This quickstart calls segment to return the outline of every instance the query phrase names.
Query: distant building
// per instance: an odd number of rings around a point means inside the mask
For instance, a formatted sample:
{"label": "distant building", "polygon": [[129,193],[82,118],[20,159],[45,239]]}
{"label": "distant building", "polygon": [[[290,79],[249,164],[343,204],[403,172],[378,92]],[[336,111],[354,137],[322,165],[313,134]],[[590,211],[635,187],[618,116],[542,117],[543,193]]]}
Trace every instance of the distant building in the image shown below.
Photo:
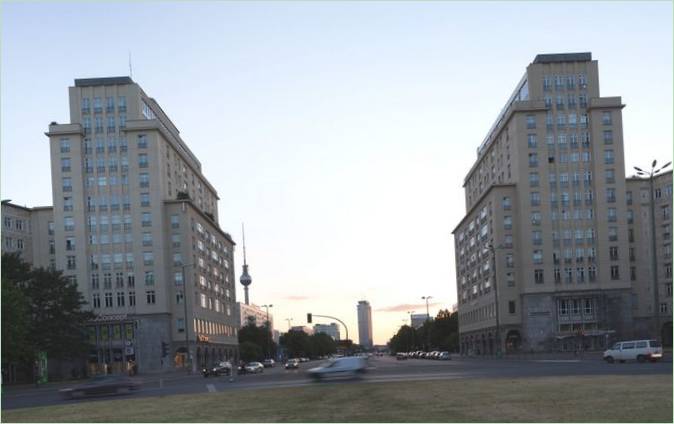
{"label": "distant building", "polygon": [[338,324],[332,323],[328,325],[324,324],[314,324],[314,333],[324,333],[330,336],[336,341],[340,340],[340,332]]}
{"label": "distant building", "polygon": [[358,302],[357,310],[358,314],[359,344],[364,348],[371,348],[373,344],[373,337],[371,311],[371,307],[368,301],[363,300]]}
{"label": "distant building", "polygon": [[293,326],[291,327],[290,327],[289,331],[299,331],[304,332],[309,335],[310,335],[314,334],[314,330],[312,328],[305,326]]}
{"label": "distant building", "polygon": [[18,253],[23,260],[34,267],[55,267],[55,255],[53,207],[41,207],[29,208],[13,204],[7,199],[2,203],[2,215],[3,219],[2,230],[2,253]]}
{"label": "distant building", "polygon": [[[236,307],[236,313],[240,320],[240,327],[246,326],[250,320],[258,326],[264,326],[267,319],[267,313],[265,309],[253,304],[246,304],[241,302],[237,302]],[[273,314],[269,313],[270,328],[274,329],[273,320]]]}
{"label": "distant building", "polygon": [[425,314],[411,314],[411,326],[416,329],[420,328],[424,323],[425,321],[430,319],[429,315]]}

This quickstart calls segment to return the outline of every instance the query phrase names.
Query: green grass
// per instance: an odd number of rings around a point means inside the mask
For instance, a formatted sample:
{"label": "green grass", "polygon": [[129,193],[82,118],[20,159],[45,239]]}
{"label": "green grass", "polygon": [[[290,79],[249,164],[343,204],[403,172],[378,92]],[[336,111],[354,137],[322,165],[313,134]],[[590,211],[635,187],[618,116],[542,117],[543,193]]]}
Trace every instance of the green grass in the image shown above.
{"label": "green grass", "polygon": [[91,402],[3,411],[2,422],[489,422],[672,422],[672,376],[603,376],[524,378],[520,379],[463,379],[386,383],[350,384],[318,384],[307,387],[234,391],[193,395],[181,395]]}

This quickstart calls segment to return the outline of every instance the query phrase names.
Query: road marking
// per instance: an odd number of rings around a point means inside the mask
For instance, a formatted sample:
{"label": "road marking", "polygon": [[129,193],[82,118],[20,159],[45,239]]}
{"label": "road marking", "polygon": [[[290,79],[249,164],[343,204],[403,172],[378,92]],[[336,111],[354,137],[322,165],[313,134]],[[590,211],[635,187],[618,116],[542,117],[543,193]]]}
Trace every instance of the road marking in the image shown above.
{"label": "road marking", "polygon": [[215,392],[217,391],[214,385],[215,384],[207,384],[206,387],[209,393],[210,392]]}
{"label": "road marking", "polygon": [[550,363],[574,363],[581,362],[581,360],[577,359],[573,360],[533,360],[533,362]]}

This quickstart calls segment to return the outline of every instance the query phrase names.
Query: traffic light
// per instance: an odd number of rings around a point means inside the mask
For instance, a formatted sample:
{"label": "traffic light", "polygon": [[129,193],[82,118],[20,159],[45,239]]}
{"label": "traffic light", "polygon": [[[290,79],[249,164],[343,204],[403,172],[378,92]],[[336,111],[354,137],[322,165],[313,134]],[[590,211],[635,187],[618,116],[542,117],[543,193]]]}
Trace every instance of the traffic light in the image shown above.
{"label": "traffic light", "polygon": [[162,357],[167,357],[169,354],[169,347],[168,343],[164,342],[162,342]]}
{"label": "traffic light", "polygon": [[312,323],[312,313],[307,313],[307,323]]}

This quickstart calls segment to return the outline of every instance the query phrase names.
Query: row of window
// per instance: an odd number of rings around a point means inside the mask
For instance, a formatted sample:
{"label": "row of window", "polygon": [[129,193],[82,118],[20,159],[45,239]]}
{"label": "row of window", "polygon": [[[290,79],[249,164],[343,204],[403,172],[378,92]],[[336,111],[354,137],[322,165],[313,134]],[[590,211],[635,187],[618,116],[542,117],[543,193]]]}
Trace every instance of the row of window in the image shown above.
{"label": "row of window", "polygon": [[[108,117],[107,128],[107,133],[115,133],[117,129],[121,130],[126,128],[126,114],[119,113],[119,126],[117,127],[115,125],[115,118],[111,116]],[[97,134],[103,134],[104,132],[103,118],[97,115],[94,119],[94,124],[95,124],[93,132]],[[82,125],[85,135],[92,134],[92,121],[90,117],[86,116],[82,120]]]}
{"label": "row of window", "polygon": [[[106,112],[109,113],[114,112],[115,108],[115,96],[108,96],[105,98]],[[101,97],[93,97],[93,105],[94,113],[101,113],[103,110],[103,101]],[[86,97],[81,97],[81,110],[83,114],[89,113],[91,105],[90,98]],[[127,105],[125,96],[119,96],[117,99],[118,110],[121,112],[126,111],[126,107]]]}
{"label": "row of window", "polygon": [[19,218],[13,218],[9,216],[5,216],[3,219],[3,224],[5,229],[9,230],[13,229],[17,231],[30,231],[30,222]]}
{"label": "row of window", "polygon": [[582,89],[587,88],[587,75],[583,73],[578,74],[554,75],[543,75],[543,87],[544,91],[550,91],[553,87],[557,90],[562,90],[566,89],[571,90],[578,88]]}
{"label": "row of window", "polygon": [[4,237],[4,248],[10,250],[23,250],[24,248],[24,240],[22,239],[14,239],[11,237]]}

